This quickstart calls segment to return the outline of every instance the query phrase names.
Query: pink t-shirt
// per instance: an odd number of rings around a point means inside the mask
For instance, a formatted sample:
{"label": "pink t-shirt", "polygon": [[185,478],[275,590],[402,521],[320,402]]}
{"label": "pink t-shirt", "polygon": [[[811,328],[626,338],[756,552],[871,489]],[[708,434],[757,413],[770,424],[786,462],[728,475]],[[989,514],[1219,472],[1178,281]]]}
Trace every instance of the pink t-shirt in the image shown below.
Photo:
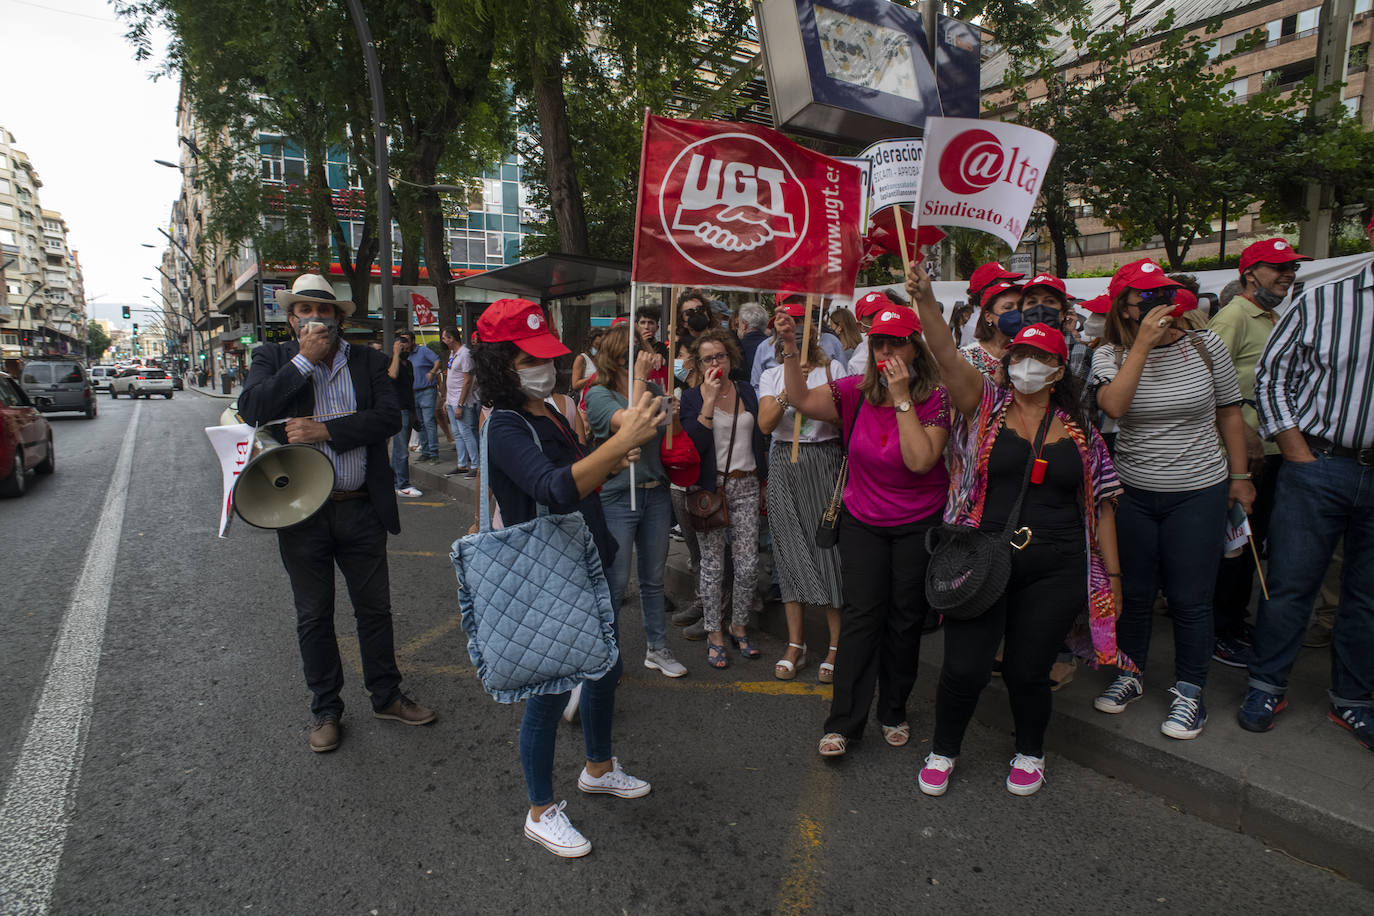
{"label": "pink t-shirt", "polygon": [[[843,429],[854,428],[848,443],[849,464],[847,484],[843,496],[844,507],[858,520],[870,525],[886,527],[906,524],[926,518],[941,511],[947,499],[950,477],[943,459],[925,474],[914,474],[903,463],[894,406],[875,406],[864,401],[858,387],[863,379],[857,375],[833,381]],[[913,408],[923,426],[948,429],[952,418],[948,395],[944,386],[937,386],[929,398]]]}

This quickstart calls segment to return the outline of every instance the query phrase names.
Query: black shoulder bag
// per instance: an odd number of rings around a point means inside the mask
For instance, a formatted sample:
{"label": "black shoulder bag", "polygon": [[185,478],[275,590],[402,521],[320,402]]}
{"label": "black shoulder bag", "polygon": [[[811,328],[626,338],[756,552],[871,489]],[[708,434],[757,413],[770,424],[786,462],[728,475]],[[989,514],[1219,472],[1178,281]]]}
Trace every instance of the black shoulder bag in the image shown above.
{"label": "black shoulder bag", "polygon": [[968,526],[944,524],[929,531],[926,537],[926,549],[930,553],[925,590],[929,605],[947,617],[958,620],[974,619],[984,613],[1004,594],[1010,576],[1012,551],[1024,549],[1030,542],[1033,532],[1028,528],[1017,528],[1025,495],[1028,489],[1036,454],[1040,451],[1054,416],[1054,410],[1047,410],[1038,431],[1028,459],[1021,489],[1001,533],[991,534]]}

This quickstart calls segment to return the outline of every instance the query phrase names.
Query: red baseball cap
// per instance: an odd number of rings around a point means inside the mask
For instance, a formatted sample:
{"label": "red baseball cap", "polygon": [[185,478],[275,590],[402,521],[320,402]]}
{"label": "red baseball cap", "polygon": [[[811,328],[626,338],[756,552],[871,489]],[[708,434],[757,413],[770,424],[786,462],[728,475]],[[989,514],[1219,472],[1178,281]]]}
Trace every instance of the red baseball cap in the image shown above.
{"label": "red baseball cap", "polygon": [[547,359],[571,353],[550,330],[541,307],[536,303],[522,299],[503,299],[495,302],[484,311],[477,321],[477,327],[483,342],[490,343],[507,341],[515,343],[521,350],[534,357]]}
{"label": "red baseball cap", "polygon": [[1043,323],[1036,323],[1021,329],[1012,340],[1012,346],[1023,344],[1034,347],[1044,352],[1057,356],[1062,360],[1067,361],[1068,355],[1068,349],[1062,332],[1054,329]]}
{"label": "red baseball cap", "polygon": [[1112,298],[1109,294],[1103,294],[1079,303],[1079,307],[1091,313],[1098,314],[1104,314],[1110,311]]}
{"label": "red baseball cap", "polygon": [[1118,269],[1109,283],[1108,294],[1113,301],[1125,289],[1147,290],[1168,287],[1178,287],[1182,285],[1167,276],[1163,267],[1149,258],[1145,258],[1125,265]]}
{"label": "red baseball cap", "polygon": [[1182,287],[1175,292],[1172,302],[1175,311],[1180,313],[1193,310],[1198,307],[1198,300],[1195,294],[1185,287]]}
{"label": "red baseball cap", "polygon": [[982,297],[980,308],[986,309],[1002,294],[1009,291],[1019,291],[1023,289],[1016,283],[1004,281],[999,281],[994,283],[985,290]]}
{"label": "red baseball cap", "polygon": [[996,281],[1003,280],[1020,280],[1025,274],[1010,271],[998,262],[988,262],[975,269],[970,277],[967,293],[971,299],[981,302],[981,294]]}
{"label": "red baseball cap", "polygon": [[921,323],[915,311],[904,306],[890,305],[877,313],[868,335],[882,335],[905,338],[914,333],[921,333],[922,329]]}
{"label": "red baseball cap", "polygon": [[1063,301],[1067,302],[1068,298],[1066,286],[1062,279],[1054,275],[1041,273],[1036,275],[1022,285],[1023,291],[1027,291],[1033,287],[1041,286],[1049,288],[1056,292]]}
{"label": "red baseball cap", "polygon": [[858,320],[876,314],[886,308],[893,308],[897,305],[887,296],[880,292],[870,292],[859,299],[854,306],[854,314]]}
{"label": "red baseball cap", "polygon": [[1271,238],[1252,243],[1243,250],[1240,257],[1238,270],[1242,274],[1257,263],[1285,264],[1312,259],[1311,257],[1297,253],[1287,241],[1281,238]]}

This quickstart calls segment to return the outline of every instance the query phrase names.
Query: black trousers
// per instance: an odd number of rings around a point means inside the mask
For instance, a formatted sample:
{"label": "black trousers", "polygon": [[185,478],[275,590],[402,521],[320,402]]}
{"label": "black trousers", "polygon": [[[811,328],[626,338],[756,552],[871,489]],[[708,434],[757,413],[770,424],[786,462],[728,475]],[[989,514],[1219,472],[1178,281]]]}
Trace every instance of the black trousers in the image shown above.
{"label": "black trousers", "polygon": [[940,522],[940,511],[916,522],[890,527],[872,526],[859,521],[846,511],[841,516],[839,534],[843,601],[840,637],[836,655],[832,705],[823,731],[861,739],[876,690],[878,696],[877,717],[881,725],[896,726],[907,720],[906,705],[917,678],[921,632],[927,608],[924,585],[929,556],[924,543],[927,530]]}
{"label": "black trousers", "polygon": [[400,693],[401,676],[395,661],[386,549],[387,533],[367,498],[342,501],[328,500],[317,514],[305,522],[278,531],[280,553],[291,584],[296,610],[298,639],[306,682],[312,694],[311,713],[341,715],[344,707],[340,694],[343,684],[343,674],[335,630],[335,564],[344,576],[355,615],[364,679],[375,711],[390,705]]}
{"label": "black trousers", "polygon": [[966,728],[974,713],[981,692],[989,682],[997,649],[1005,637],[1002,670],[1014,721],[1016,752],[1043,757],[1043,740],[1051,712],[1052,695],[1049,673],[1064,637],[1079,614],[1087,608],[1087,555],[1083,533],[1053,538],[1037,534],[1023,551],[1014,551],[1011,578],[1005,595],[980,617],[962,621],[945,618],[945,654],[937,691],[934,753],[957,758]]}
{"label": "black trousers", "polygon": [[[1223,557],[1219,564],[1213,600],[1214,633],[1218,639],[1233,639],[1244,635],[1256,570],[1254,555],[1247,543],[1238,557]],[[1278,473],[1283,461],[1282,455],[1266,455],[1261,475],[1257,483],[1257,494],[1250,518],[1254,541],[1259,550],[1263,551],[1273,509]]]}

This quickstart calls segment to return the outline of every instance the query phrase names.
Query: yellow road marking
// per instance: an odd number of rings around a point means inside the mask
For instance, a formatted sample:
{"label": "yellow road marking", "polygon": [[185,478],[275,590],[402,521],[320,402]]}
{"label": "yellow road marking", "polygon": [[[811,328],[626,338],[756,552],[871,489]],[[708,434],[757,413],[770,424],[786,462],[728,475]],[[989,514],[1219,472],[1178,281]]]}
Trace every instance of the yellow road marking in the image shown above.
{"label": "yellow road marking", "polygon": [[433,507],[443,507],[449,505],[449,503],[443,502],[420,501],[412,500],[399,500],[398,505]]}
{"label": "yellow road marking", "polygon": [[396,653],[398,661],[406,660],[420,650],[437,641],[449,633],[461,626],[461,617],[455,614],[446,618],[437,626],[421,634],[402,646],[397,648]]}
{"label": "yellow road marking", "polygon": [[797,916],[808,911],[815,905],[822,868],[824,825],[829,819],[832,772],[819,758],[812,756],[798,806],[798,812],[788,844],[788,858],[790,866],[780,886],[778,899],[774,910],[775,916]]}
{"label": "yellow road marking", "polygon": [[408,556],[431,557],[438,556],[434,551],[412,551],[389,549],[388,554],[396,556]]}

